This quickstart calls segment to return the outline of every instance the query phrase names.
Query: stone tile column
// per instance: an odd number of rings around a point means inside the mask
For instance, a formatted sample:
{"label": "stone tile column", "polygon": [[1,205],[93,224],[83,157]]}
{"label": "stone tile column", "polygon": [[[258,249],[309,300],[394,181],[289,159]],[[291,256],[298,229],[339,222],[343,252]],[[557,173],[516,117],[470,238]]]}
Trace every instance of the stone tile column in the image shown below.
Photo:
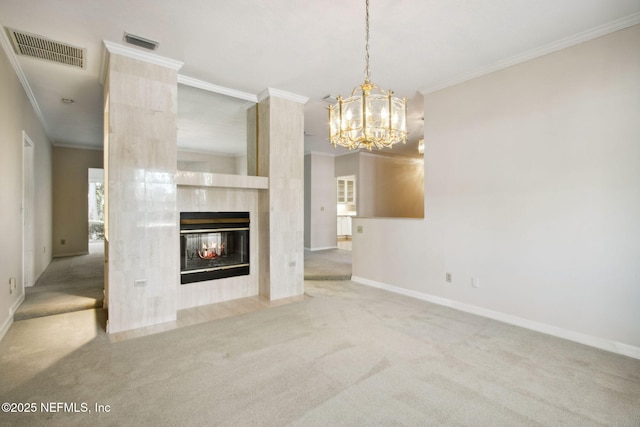
{"label": "stone tile column", "polygon": [[260,191],[259,202],[259,241],[260,295],[271,300],[300,295],[304,293],[304,249],[303,245],[304,223],[304,104],[307,98],[270,89],[259,95],[258,114],[258,176],[269,176],[269,189]]}
{"label": "stone tile column", "polygon": [[106,225],[107,248],[105,269],[108,295],[108,332],[117,332],[175,320],[177,311],[177,287],[179,283],[179,234],[177,212],[177,189],[175,184],[177,115],[177,71],[181,64],[153,56],[150,60],[128,56],[128,50],[119,45],[105,43],[109,54],[105,85],[105,143]]}

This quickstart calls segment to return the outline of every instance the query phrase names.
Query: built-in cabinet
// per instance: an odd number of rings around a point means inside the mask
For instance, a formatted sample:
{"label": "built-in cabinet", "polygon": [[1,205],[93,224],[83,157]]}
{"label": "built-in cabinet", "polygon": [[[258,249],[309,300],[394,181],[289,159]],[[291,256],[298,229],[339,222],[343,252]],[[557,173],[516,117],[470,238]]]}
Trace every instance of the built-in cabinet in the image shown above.
{"label": "built-in cabinet", "polygon": [[337,202],[339,203],[352,204],[356,204],[355,178],[351,178],[341,177],[337,179]]}
{"label": "built-in cabinet", "polygon": [[339,237],[344,236],[351,236],[352,234],[351,226],[352,222],[352,216],[356,215],[356,178],[353,174],[349,176],[341,176],[337,177],[337,210],[338,214],[337,219],[337,234]]}
{"label": "built-in cabinet", "polygon": [[349,216],[337,216],[337,236],[352,236],[352,218]]}

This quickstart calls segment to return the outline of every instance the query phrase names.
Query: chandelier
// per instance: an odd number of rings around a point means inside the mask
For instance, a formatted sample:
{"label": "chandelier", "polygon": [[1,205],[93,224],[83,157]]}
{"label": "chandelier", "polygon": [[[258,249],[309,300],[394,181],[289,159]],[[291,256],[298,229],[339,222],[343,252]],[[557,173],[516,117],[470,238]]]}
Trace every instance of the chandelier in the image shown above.
{"label": "chandelier", "polygon": [[348,148],[349,150],[365,148],[371,151],[373,147],[380,149],[391,146],[399,142],[406,143],[407,139],[406,120],[406,98],[401,99],[394,97],[392,90],[384,91],[370,81],[369,56],[369,0],[366,0],[366,39],[365,56],[366,62],[364,83],[354,89],[350,97],[344,99],[339,95],[336,103],[328,107],[329,113],[329,138],[334,147],[341,146]]}

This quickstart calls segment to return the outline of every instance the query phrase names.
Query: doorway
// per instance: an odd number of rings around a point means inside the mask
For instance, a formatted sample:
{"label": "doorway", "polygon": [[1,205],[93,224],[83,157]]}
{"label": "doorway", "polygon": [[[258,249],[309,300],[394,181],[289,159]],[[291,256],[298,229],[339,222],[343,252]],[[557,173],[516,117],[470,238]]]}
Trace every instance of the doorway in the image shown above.
{"label": "doorway", "polygon": [[356,188],[356,175],[350,175],[348,176],[341,176],[336,178],[337,182],[337,248],[352,251],[352,217],[357,215]]}
{"label": "doorway", "polygon": [[30,287],[35,284],[34,269],[35,265],[34,236],[34,144],[25,131],[23,131],[23,191],[22,200],[23,256],[22,269],[23,287]]}
{"label": "doorway", "polygon": [[104,187],[104,169],[100,168],[89,168],[88,173],[88,227],[89,253],[99,253],[104,252],[104,218],[105,214],[104,210],[105,206]]}

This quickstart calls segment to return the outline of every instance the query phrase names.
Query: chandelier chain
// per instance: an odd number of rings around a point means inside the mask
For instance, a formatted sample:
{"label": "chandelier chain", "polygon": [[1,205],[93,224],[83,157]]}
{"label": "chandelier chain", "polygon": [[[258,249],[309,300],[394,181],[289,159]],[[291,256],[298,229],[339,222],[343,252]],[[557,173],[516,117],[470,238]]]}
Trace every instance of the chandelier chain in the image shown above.
{"label": "chandelier chain", "polygon": [[366,33],[365,40],[366,38],[365,49],[365,58],[366,62],[365,75],[365,83],[370,83],[370,73],[369,62],[370,58],[369,47],[369,0],[366,0]]}

